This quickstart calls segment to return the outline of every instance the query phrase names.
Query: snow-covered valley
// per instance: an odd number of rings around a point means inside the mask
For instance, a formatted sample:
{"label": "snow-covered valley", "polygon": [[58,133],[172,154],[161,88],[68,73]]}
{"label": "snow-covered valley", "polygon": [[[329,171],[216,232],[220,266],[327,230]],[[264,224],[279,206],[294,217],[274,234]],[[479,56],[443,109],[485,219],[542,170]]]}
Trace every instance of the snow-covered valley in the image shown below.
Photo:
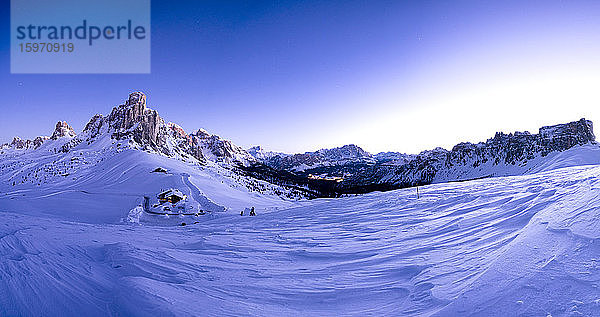
{"label": "snow-covered valley", "polygon": [[[7,191],[3,186],[0,204],[4,220],[0,230],[1,284],[0,315],[213,315],[370,315],[445,316],[592,316],[600,314],[600,166],[590,165],[558,169],[536,174],[423,186],[418,199],[414,188],[335,199],[320,199],[301,203],[278,200],[277,211],[263,209],[274,204],[269,199],[248,197],[255,204],[263,203],[256,217],[242,217],[236,212],[213,213],[198,217],[200,223],[184,226],[158,221],[162,216],[144,214],[139,224],[119,221],[129,209],[115,207],[136,205],[136,197],[114,199],[114,195],[99,195],[93,198],[77,192]],[[134,177],[122,176],[116,183],[141,190],[145,185]],[[80,201],[95,201],[97,208],[79,207]],[[98,179],[81,184],[91,191]]]}

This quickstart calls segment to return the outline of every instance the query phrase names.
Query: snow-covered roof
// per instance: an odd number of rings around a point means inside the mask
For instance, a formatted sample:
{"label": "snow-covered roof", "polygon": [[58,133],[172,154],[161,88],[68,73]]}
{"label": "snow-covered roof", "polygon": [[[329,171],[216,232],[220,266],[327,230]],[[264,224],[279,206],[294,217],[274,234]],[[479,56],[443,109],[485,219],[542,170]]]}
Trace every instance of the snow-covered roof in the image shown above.
{"label": "snow-covered roof", "polygon": [[186,197],[179,189],[175,189],[171,188],[172,189],[165,190],[158,194],[158,197],[162,197],[175,196],[179,197],[183,199]]}

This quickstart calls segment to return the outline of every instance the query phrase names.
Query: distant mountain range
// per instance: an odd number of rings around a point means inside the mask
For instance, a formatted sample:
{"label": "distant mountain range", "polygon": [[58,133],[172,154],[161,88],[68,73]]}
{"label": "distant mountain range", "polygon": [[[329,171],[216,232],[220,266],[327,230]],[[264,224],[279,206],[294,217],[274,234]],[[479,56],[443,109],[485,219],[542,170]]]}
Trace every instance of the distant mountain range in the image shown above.
{"label": "distant mountain range", "polygon": [[342,191],[352,192],[360,188],[362,192],[374,188],[384,189],[497,176],[517,175],[531,172],[550,155],[581,145],[597,146],[591,121],[583,119],[578,121],[539,128],[538,135],[527,132],[518,132],[507,134],[499,132],[492,138],[476,144],[466,142],[457,144],[450,151],[441,148],[425,151],[415,155],[392,152],[386,152],[373,155],[354,145],[347,145],[342,147],[292,155],[266,152],[260,148],[253,148],[249,151],[258,161],[274,169],[283,170],[307,177],[311,176],[322,179],[344,179],[337,187],[343,187]]}
{"label": "distant mountain range", "polygon": [[67,152],[81,144],[92,144],[108,134],[112,140],[125,141],[130,148],[141,150],[180,160],[202,164],[217,164],[230,167],[239,174],[293,187],[309,188],[328,196],[344,193],[358,193],[427,184],[495,176],[517,175],[531,172],[553,154],[584,145],[597,146],[591,121],[583,119],[573,122],[540,128],[537,134],[527,132],[499,133],[485,142],[476,143],[459,143],[450,150],[439,148],[415,154],[386,152],[373,155],[354,144],[299,154],[288,154],[266,151],[260,145],[246,150],[225,139],[201,129],[188,134],[177,124],[164,121],[156,111],[147,107],[145,95],[139,91],[130,94],[124,104],[114,107],[108,117],[98,114],[92,117],[80,134],[76,134],[66,122],[59,121],[50,137],[42,136],[27,141],[17,137],[11,142],[0,146],[0,154],[13,151],[34,151],[50,140],[58,142],[52,151]]}

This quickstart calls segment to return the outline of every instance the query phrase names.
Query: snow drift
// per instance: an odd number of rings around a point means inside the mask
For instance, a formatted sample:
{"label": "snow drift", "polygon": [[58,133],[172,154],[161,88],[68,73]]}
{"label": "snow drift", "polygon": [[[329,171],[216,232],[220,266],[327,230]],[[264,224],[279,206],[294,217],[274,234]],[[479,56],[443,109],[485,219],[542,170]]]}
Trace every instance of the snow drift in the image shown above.
{"label": "snow drift", "polygon": [[[596,315],[600,310],[598,287],[600,283],[600,166],[564,168],[537,174],[423,186],[417,200],[414,188],[361,196],[315,201],[308,205],[245,217],[229,213],[213,214],[200,223],[183,227],[172,226],[84,223],[60,214],[46,217],[31,213],[3,212],[4,224],[0,226],[0,294],[0,315],[190,315],[332,315],[481,316],[545,316]],[[20,193],[4,193],[2,202],[18,197]]]}

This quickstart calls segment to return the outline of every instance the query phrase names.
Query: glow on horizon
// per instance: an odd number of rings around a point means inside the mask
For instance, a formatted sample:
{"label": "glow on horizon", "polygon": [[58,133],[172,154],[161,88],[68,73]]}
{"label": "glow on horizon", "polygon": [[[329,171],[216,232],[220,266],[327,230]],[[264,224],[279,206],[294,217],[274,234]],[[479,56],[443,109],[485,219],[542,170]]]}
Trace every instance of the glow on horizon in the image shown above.
{"label": "glow on horizon", "polygon": [[[0,143],[8,142],[16,135],[26,138],[49,134],[57,120],[66,120],[79,133],[94,113],[110,113],[111,107],[121,103],[130,91],[141,90],[147,94],[149,107],[156,109],[165,120],[179,124],[188,132],[203,128],[246,148],[259,144],[268,150],[295,153],[355,144],[372,153],[387,151],[414,153],[440,146],[449,149],[457,143],[485,141],[497,132],[529,131],[535,134],[539,127],[586,118],[600,124],[598,83],[600,79],[600,1],[413,2],[380,2],[352,1],[342,7],[331,2],[303,2],[249,3],[241,7],[215,2],[153,3],[153,67],[151,75],[77,76],[10,75],[6,63],[0,65],[3,97],[0,105],[9,116],[0,117]],[[0,56],[8,58],[7,50],[0,47]],[[0,36],[8,41],[7,29]]]}
{"label": "glow on horizon", "polygon": [[511,133],[517,131],[536,133],[540,127],[574,121],[585,118],[600,126],[600,59],[600,37],[594,35],[598,23],[591,24],[581,21],[581,25],[571,24],[572,20],[562,19],[552,26],[527,29],[507,29],[494,33],[488,29],[489,34],[470,38],[474,43],[464,42],[462,46],[440,46],[440,52],[427,56],[429,64],[422,63],[412,69],[412,73],[401,78],[386,79],[394,69],[393,64],[386,73],[371,75],[377,84],[370,86],[366,94],[359,94],[340,101],[338,108],[348,107],[352,113],[339,115],[349,124],[334,123],[329,135],[322,129],[318,133],[328,136],[325,140],[302,144],[303,150],[310,151],[353,143],[372,153],[394,151],[414,154],[437,147],[450,149],[459,142],[482,142],[494,136],[495,132]]}
{"label": "glow on horizon", "polygon": [[[341,146],[345,144],[355,144],[372,153],[394,151],[414,154],[437,147],[450,149],[459,142],[483,142],[494,136],[495,132],[512,133],[516,131],[527,131],[537,134],[539,127],[574,121],[584,118],[594,121],[596,125],[600,124],[600,90],[597,85],[600,81],[600,61],[597,65],[585,61],[551,69],[541,66],[521,65],[517,68],[496,69],[486,76],[476,69],[467,74],[462,73],[459,81],[454,74],[445,74],[445,78],[434,80],[429,77],[429,88],[417,93],[404,92],[405,98],[388,86],[388,92],[376,96],[368,95],[355,101],[341,100],[351,111],[339,114],[338,119],[329,117],[330,125],[306,134],[289,148],[276,149],[266,144],[260,144],[266,149],[294,153]],[[320,139],[316,138],[316,134],[327,136]],[[294,151],[300,143],[303,149]],[[306,139],[309,134],[313,139]]]}
{"label": "glow on horizon", "polygon": [[541,126],[570,122],[585,118],[600,126],[600,60],[599,11],[596,5],[569,6],[553,3],[547,7],[537,6],[529,14],[519,13],[494,16],[482,17],[467,34],[463,29],[428,32],[419,35],[420,47],[407,69],[394,59],[383,60],[377,69],[365,74],[366,79],[345,88],[345,96],[338,94],[325,101],[315,101],[322,106],[338,110],[328,118],[317,118],[317,124],[289,142],[280,142],[275,139],[261,143],[265,148],[294,153],[341,146],[345,144],[355,144],[372,153],[391,151],[414,153],[439,147],[450,149],[459,142],[481,142],[493,137],[496,132],[528,131],[535,134]]}
{"label": "glow on horizon", "polygon": [[596,86],[600,81],[600,72],[560,71],[558,72],[544,72],[516,78],[512,76],[475,83],[456,91],[446,90],[431,96],[427,96],[413,101],[409,109],[400,109],[373,120],[366,120],[358,127],[341,132],[340,137],[359,145],[363,144],[364,149],[373,153],[384,151],[396,151],[408,153],[417,153],[440,146],[449,150],[458,142],[469,142],[476,143],[493,137],[495,132],[511,133],[517,131],[528,131],[535,134],[541,126],[570,122],[584,118],[594,121],[600,117],[600,89]]}

